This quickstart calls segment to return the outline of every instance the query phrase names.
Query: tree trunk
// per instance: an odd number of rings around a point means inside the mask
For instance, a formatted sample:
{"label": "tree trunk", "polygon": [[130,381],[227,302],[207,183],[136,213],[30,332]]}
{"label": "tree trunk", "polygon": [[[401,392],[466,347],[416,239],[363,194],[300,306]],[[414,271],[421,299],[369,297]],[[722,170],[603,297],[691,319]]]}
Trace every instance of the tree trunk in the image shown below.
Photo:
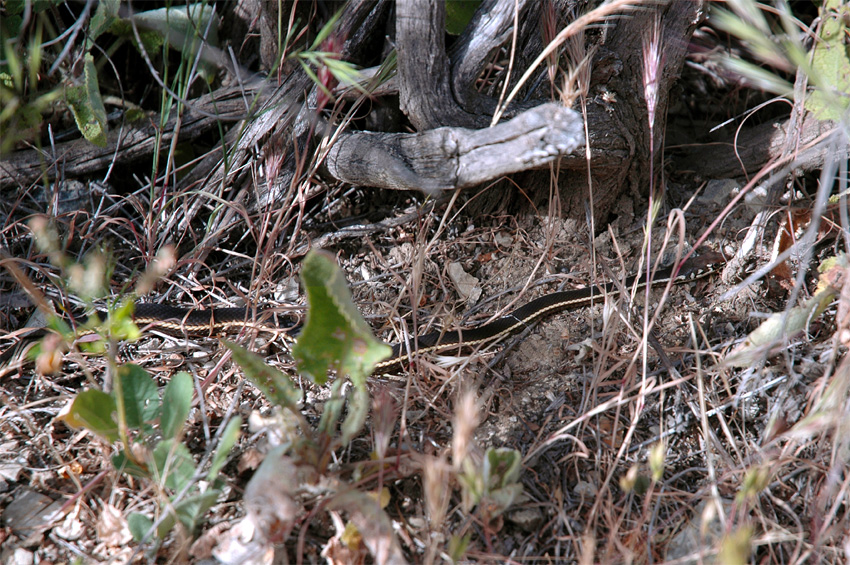
{"label": "tree trunk", "polygon": [[[446,47],[444,3],[425,0],[360,2],[347,2],[335,30],[344,41],[340,57],[366,66],[384,60],[394,44],[398,49],[397,73],[369,103],[389,111],[373,114],[370,126],[382,131],[416,130],[415,134],[380,135],[348,126],[329,147],[324,138],[338,126],[336,117],[330,125],[316,112],[317,86],[295,61],[279,71],[282,83],[246,88],[244,82],[191,102],[169,135],[196,136],[216,123],[193,110],[212,107],[216,113],[248,116],[228,131],[223,142],[179,181],[181,188],[191,189],[197,200],[186,208],[189,220],[213,200],[233,203],[208,229],[208,246],[241,221],[238,210],[258,211],[296,206],[291,188],[321,170],[327,182],[340,181],[388,188],[451,191],[513,175],[513,182],[496,183],[486,206],[512,208],[526,200],[516,196],[516,182],[536,205],[549,196],[552,166],[562,169],[557,178],[564,214],[583,219],[590,195],[584,147],[576,148],[576,120],[563,110],[542,129],[529,119],[507,126],[514,117],[552,102],[546,63],[533,70],[497,128],[488,128],[507,82],[512,89],[544,47],[541,28],[550,24],[551,35],[564,28],[580,2],[563,0],[548,4],[530,0],[484,0],[462,34]],[[674,0],[666,4],[635,2],[640,8],[628,11],[630,4],[604,4],[603,32],[590,37],[585,47],[596,46],[585,110],[595,217],[600,226],[624,193],[645,194],[649,187],[650,138],[644,94],[643,57],[644,39],[658,20],[665,62],[657,80],[656,147],[662,147],[659,133],[664,131],[668,92],[679,74],[691,33],[701,17],[702,2]],[[159,133],[141,127],[111,134],[111,152],[92,151],[78,163],[68,162],[62,174],[88,173],[107,164],[147,156],[156,145],[137,138]],[[259,6],[261,58],[266,66],[277,64],[277,27],[269,22],[288,23],[289,13],[276,13],[280,5],[273,1],[245,0],[237,5],[246,10]],[[34,151],[14,155],[1,164],[0,185],[32,182],[41,175],[56,176],[56,168],[42,166],[43,156]],[[331,159],[323,168],[301,166],[319,149]],[[393,106],[405,111],[409,124],[383,121],[385,116],[400,116]],[[512,130],[516,144],[504,145],[505,129],[522,123],[526,127]],[[264,163],[263,175],[249,174],[254,162]],[[661,151],[655,151],[655,171],[661,170]],[[66,148],[79,156],[81,140]],[[249,25],[253,18],[241,13],[243,25]],[[465,128],[440,131],[436,127]]]}

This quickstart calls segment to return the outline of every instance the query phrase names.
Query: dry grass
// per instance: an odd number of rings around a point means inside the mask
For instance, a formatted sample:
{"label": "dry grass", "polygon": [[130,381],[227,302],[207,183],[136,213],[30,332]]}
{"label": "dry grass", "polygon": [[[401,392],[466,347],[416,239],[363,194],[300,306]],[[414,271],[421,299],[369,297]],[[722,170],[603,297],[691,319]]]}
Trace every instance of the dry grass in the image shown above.
{"label": "dry grass", "polygon": [[[50,561],[196,560],[205,557],[257,507],[273,516],[293,500],[292,524],[267,524],[282,560],[316,562],[328,555],[339,562],[363,560],[369,552],[342,532],[353,515],[366,542],[392,538],[411,562],[444,562],[455,545],[465,543],[465,560],[501,562],[845,562],[848,550],[846,413],[848,404],[847,291],[843,289],[836,309],[811,322],[802,336],[785,336],[780,351],[741,369],[723,365],[724,356],[759,323],[750,313],[782,311],[786,297],[758,280],[724,301],[719,299],[741,277],[737,262],[721,276],[646,296],[626,297],[548,320],[518,340],[453,361],[421,357],[405,374],[373,379],[371,416],[365,431],[289,499],[246,497],[245,486],[276,434],[287,427],[265,398],[247,382],[216,340],[178,340],[152,335],[103,355],[87,355],[73,347],[53,374],[39,374],[30,363],[0,369],[0,459],[4,463],[0,499],[5,516],[27,490],[60,502],[59,516],[27,532],[7,520],[0,531],[0,545],[25,547]],[[589,284],[639,269],[647,244],[654,258],[702,237],[731,257],[753,217],[746,207],[721,211],[703,194],[681,215],[660,212],[647,238],[635,216],[607,234],[558,216],[554,195],[547,209],[525,215],[471,216],[467,204],[492,195],[492,187],[433,203],[414,195],[319,185],[311,181],[317,158],[306,155],[275,206],[253,215],[218,194],[172,189],[160,177],[129,190],[90,188],[65,208],[57,200],[68,188],[58,183],[52,193],[29,185],[0,201],[2,263],[21,274],[0,276],[0,350],[17,341],[36,291],[21,291],[24,280],[63,312],[79,306],[70,259],[81,261],[95,250],[107,250],[108,296],[121,295],[147,285],[146,271],[163,249],[174,249],[175,260],[148,290],[150,299],[207,307],[224,303],[271,304],[283,311],[304,308],[297,282],[300,258],[318,241],[335,253],[363,315],[384,341],[412,343],[412,337],[441,327],[481,323],[559,285]],[[159,485],[116,471],[109,460],[115,447],[56,419],[62,407],[84,387],[100,387],[116,363],[141,364],[163,386],[179,369],[191,373],[197,388],[183,441],[198,462],[210,458],[220,430],[237,414],[248,424],[222,473],[228,486],[197,532],[173,531],[158,545],[129,543],[126,517],[131,511],[154,515],[163,496]],[[475,474],[489,447],[513,448],[521,454],[521,493],[505,513],[493,499],[472,504],[463,473]],[[245,335],[242,342],[285,371],[305,392],[304,419],[316,426],[330,393],[297,375],[284,347]],[[365,531],[373,506],[334,508],[326,493],[330,483],[387,497],[382,511],[392,519],[392,530]],[[48,210],[60,243],[51,256],[34,245],[30,219]],[[270,145],[262,168],[252,162],[246,172],[256,183],[275,182],[283,148]],[[468,302],[448,273],[453,262],[475,277],[483,299]],[[783,227],[767,222],[749,255],[763,263]],[[826,236],[810,248],[827,257],[840,244]],[[634,200],[637,218],[653,217],[650,202]],[[348,217],[364,217],[357,229],[337,225]],[[693,191],[684,198],[668,193],[667,201],[684,208]],[[597,275],[589,257],[598,257],[606,276]],[[707,212],[724,221],[707,231]]]}
{"label": "dry grass", "polygon": [[[375,392],[398,418],[399,426],[371,425],[373,432],[341,457],[351,467],[377,447],[379,429],[388,467],[381,481],[392,493],[388,513],[404,527],[403,544],[412,555],[436,557],[450,535],[470,535],[469,559],[500,560],[511,553],[518,561],[549,556],[558,560],[657,561],[685,555],[710,555],[729,546],[731,537],[748,528],[755,553],[791,563],[806,554],[839,561],[844,483],[833,475],[841,443],[822,420],[808,424],[818,432],[783,434],[784,430],[819,413],[818,398],[835,388],[846,372],[840,363],[831,374],[819,360],[832,350],[829,325],[766,365],[741,372],[720,368],[721,353],[748,325],[737,322],[736,308],[765,309],[742,296],[734,303],[711,304],[723,286],[717,279],[673,291],[650,338],[624,303],[564,315],[543,324],[494,367],[486,367],[493,353],[481,352],[462,364],[444,369],[423,358],[401,383],[390,381]],[[499,296],[478,315],[479,319],[532,296],[529,281],[545,273],[570,272],[569,278],[587,281],[585,253],[572,222],[531,217],[506,225],[501,218],[466,218],[461,211],[441,232],[438,218],[339,245],[338,256],[365,315],[387,341],[433,329],[435,323],[467,323],[460,315],[468,308],[445,273],[448,263],[458,261],[478,278],[486,296]],[[25,459],[31,487],[72,496],[69,515],[84,528],[83,540],[102,540],[95,530],[108,503],[120,513],[146,510],[154,500],[144,486],[110,469],[107,445],[52,421],[60,408],[82,386],[97,386],[106,367],[101,358],[70,357],[56,376],[37,376],[30,369],[4,378],[4,438],[9,451]],[[223,354],[215,341],[175,343],[155,338],[120,348],[120,360],[141,363],[163,384],[176,369],[187,369],[206,386],[186,437],[199,458],[227,414],[269,410],[229,363],[218,363]],[[184,255],[153,292],[170,301],[206,304],[233,296],[270,297],[293,276],[282,259],[276,270],[263,253],[225,253],[200,245]],[[484,446],[516,447],[523,455],[523,496],[504,516],[488,519],[464,505],[457,485],[451,479],[464,455],[479,457]],[[113,208],[91,213],[77,211],[56,217],[57,230],[71,235],[84,222],[90,236],[69,238],[68,255],[102,246],[108,234],[116,261],[112,280],[134,280],[130,265],[139,260],[137,248],[115,242],[137,242],[148,213],[119,218]],[[225,474],[235,489],[228,503],[216,507],[200,534],[241,514],[238,487],[246,480],[237,463],[259,448],[257,436],[243,440]],[[36,253],[10,247],[34,283],[53,297],[67,292],[51,283],[61,273]],[[118,555],[116,546],[67,542],[54,535],[43,551],[61,558],[71,546],[92,560]],[[319,514],[299,526],[304,558],[325,545]],[[616,242],[623,254],[633,257],[641,242],[633,236]],[[19,219],[3,232],[25,242],[27,227]],[[640,357],[644,338],[651,344],[644,374]],[[261,247],[258,229],[239,244]],[[293,248],[318,235],[305,228]],[[677,535],[700,539],[691,546],[675,540]],[[397,329],[388,333],[380,329],[383,319]],[[302,382],[316,400],[324,394]],[[23,320],[9,320],[10,330]]]}

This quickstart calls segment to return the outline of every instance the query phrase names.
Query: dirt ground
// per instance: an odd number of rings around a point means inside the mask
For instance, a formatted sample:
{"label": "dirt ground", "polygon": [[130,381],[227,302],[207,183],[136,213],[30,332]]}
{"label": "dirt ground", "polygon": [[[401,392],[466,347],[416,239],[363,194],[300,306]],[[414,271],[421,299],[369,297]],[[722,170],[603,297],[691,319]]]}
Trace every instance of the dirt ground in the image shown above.
{"label": "dirt ground", "polygon": [[[371,392],[393,396],[402,424],[393,431],[392,445],[405,452],[438,455],[450,452],[464,392],[476,397],[470,450],[479,453],[487,447],[514,448],[522,455],[522,493],[505,513],[488,522],[471,523],[460,510],[456,483],[446,481],[454,499],[442,532],[473,532],[467,557],[483,561],[499,555],[573,560],[585,531],[596,531],[598,558],[604,562],[630,552],[654,560],[714,551],[724,529],[717,521],[715,503],[726,512],[735,512],[740,484],[755,457],[762,457],[777,416],[789,425],[799,420],[830,355],[830,315],[813,322],[807,338],[790,341],[785,360],[740,371],[721,367],[722,355],[758,324],[752,313],[778,311],[784,303],[760,282],[737,292],[731,300],[718,300],[741,275],[719,271],[713,276],[673,287],[662,304],[662,288],[650,293],[650,318],[659,313],[648,334],[643,328],[644,297],[613,298],[592,307],[553,315],[520,336],[462,358],[423,356],[405,372],[372,378]],[[628,201],[623,215],[590,242],[588,226],[540,212],[521,216],[467,217],[461,201],[449,210],[444,204],[412,221],[329,245],[349,281],[355,303],[381,339],[390,342],[443,327],[474,326],[557,288],[577,288],[635,272],[644,243],[645,201]],[[2,505],[7,513],[18,505],[40,517],[38,507],[22,501],[23,493],[34,493],[40,505],[61,504],[61,517],[48,528],[27,529],[5,520],[2,536],[48,561],[125,559],[144,555],[131,545],[121,518],[128,510],[151,510],[154,502],[134,479],[110,469],[108,444],[54,419],[79,389],[101,382],[106,366],[104,357],[67,358],[58,374],[37,375],[31,364],[3,369]],[[202,404],[193,408],[185,442],[199,458],[206,450],[205,440],[231,414],[269,417],[273,412],[264,397],[243,379],[216,339],[183,340],[154,335],[120,347],[119,360],[141,364],[163,385],[180,369],[206,385]],[[243,436],[224,470],[229,488],[203,524],[202,540],[228,529],[245,511],[240,494],[269,441],[261,432]],[[422,523],[427,502],[418,474],[398,467],[387,479],[390,496],[386,511],[396,522],[403,548],[415,561],[422,550],[415,540],[429,530]],[[213,254],[201,275],[171,275],[183,288],[219,296],[229,289],[252,288],[250,262]],[[699,188],[685,210],[685,249],[702,234],[728,196],[711,183]],[[261,342],[253,344],[273,365],[283,368],[307,392],[303,409],[308,418],[318,419],[328,391],[296,376],[284,347]],[[666,209],[652,230],[652,255],[672,263],[679,241],[665,241],[670,208],[688,205],[692,188],[681,186],[669,190]],[[705,248],[733,257],[738,236],[751,222],[752,211],[742,206],[709,236]],[[394,205],[397,214],[424,209],[416,198],[381,204],[374,193],[351,191],[339,203],[346,212]],[[315,560],[326,543],[327,516],[315,515],[307,523],[302,547],[277,550]],[[263,286],[265,298],[302,309],[295,270]],[[664,478],[640,494],[625,481],[649,476],[651,449],[663,444]],[[110,246],[117,260],[113,280],[131,276],[134,248],[123,244],[120,227]],[[305,225],[304,238],[326,236],[335,217],[321,211]],[[369,441],[357,441],[340,457],[351,463],[368,456]],[[4,321],[4,332],[20,327],[31,310],[18,308]],[[600,534],[625,529],[634,533],[615,542]],[[57,224],[66,230],[75,216],[68,213]],[[413,303],[420,306],[413,326]]]}

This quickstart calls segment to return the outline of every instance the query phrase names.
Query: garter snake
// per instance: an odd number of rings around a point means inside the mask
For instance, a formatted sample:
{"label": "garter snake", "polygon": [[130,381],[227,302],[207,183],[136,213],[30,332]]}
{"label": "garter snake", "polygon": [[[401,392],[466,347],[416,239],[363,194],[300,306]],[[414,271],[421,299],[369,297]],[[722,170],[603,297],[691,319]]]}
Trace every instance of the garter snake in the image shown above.
{"label": "garter snake", "polygon": [[[432,332],[417,337],[408,344],[419,353],[450,353],[495,343],[539,320],[560,311],[578,309],[599,301],[605,296],[616,296],[621,286],[616,283],[610,282],[581,289],[556,292],[544,295],[491,322],[475,328]],[[243,307],[213,308],[204,310],[152,303],[136,303],[132,320],[140,327],[160,330],[176,336],[215,336],[238,333],[243,330],[254,330],[285,333],[290,339],[299,329],[296,323],[280,324],[267,319],[269,311]],[[656,271],[650,280],[644,275],[630,277],[623,281],[622,288],[638,290],[647,286],[658,286],[692,281],[715,272],[722,262],[722,256],[716,252],[690,258],[678,271],[673,267]],[[404,342],[392,346],[392,356],[376,365],[375,373],[385,373],[403,368],[408,358]],[[0,356],[0,363],[7,357],[7,352]]]}
{"label": "garter snake", "polygon": [[[494,344],[503,338],[520,331],[543,318],[561,311],[578,309],[597,303],[605,297],[618,295],[621,285],[612,282],[580,289],[556,292],[544,295],[487,324],[475,328],[428,333],[415,338],[416,353],[444,353]],[[622,288],[639,290],[648,286],[658,286],[690,282],[714,273],[722,264],[723,259],[721,254],[714,252],[692,257],[677,271],[675,266],[657,271],[652,278],[647,279],[646,275],[632,276],[622,282]],[[409,356],[405,352],[404,343],[392,345],[392,355],[376,365],[375,373],[390,372],[402,367]]]}

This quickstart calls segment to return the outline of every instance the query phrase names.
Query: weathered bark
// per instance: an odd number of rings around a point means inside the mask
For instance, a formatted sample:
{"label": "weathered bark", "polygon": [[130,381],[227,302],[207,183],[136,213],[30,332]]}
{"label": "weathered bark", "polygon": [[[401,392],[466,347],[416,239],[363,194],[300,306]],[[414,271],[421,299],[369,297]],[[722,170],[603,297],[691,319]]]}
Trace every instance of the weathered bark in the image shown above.
{"label": "weathered bark", "polygon": [[394,189],[419,190],[434,194],[441,190],[458,189],[476,185],[511,173],[546,166],[561,156],[570,153],[584,141],[583,124],[579,114],[555,104],[544,104],[522,114],[510,121],[482,130],[443,127],[414,134],[346,133],[332,146],[325,160],[326,171],[336,179],[356,185],[366,185]]}
{"label": "weathered bark", "polygon": [[[698,144],[679,151],[682,155],[676,160],[677,170],[691,172],[707,179],[748,177],[755,173],[769,162],[784,156],[789,127],[793,126],[786,120],[779,122],[771,122],[743,130],[734,135],[730,135],[728,140],[720,143]],[[827,149],[824,143],[810,149],[806,149],[813,141],[834,130],[835,123],[817,120],[812,114],[806,112],[801,127],[794,129],[797,146],[795,168],[807,171],[820,169],[823,165]]]}
{"label": "weathered bark", "polygon": [[[220,195],[224,186],[232,187],[225,199],[255,211],[265,209],[280,201],[296,173],[295,153],[287,150],[283,156],[278,155],[278,148],[297,144],[300,152],[307,144],[306,135],[315,120],[315,112],[309,101],[315,102],[315,87],[309,77],[296,65],[288,74],[285,81],[269,99],[257,118],[233,128],[227,133],[225,145],[230,153],[225,161],[220,149],[208,155],[180,184],[185,187],[193,186],[201,191]],[[350,2],[339,20],[337,33],[346,40],[342,54],[345,59],[363,48],[360,42],[368,41],[382,25],[390,6],[389,0]],[[279,175],[258,186],[242,177],[234,177],[234,171],[245,171],[245,165],[255,157],[256,148],[266,146],[266,157],[282,159]],[[231,208],[217,220],[212,232],[224,230],[238,218],[238,214]],[[275,9],[272,2],[264,2],[264,8]]]}
{"label": "weathered bark", "polygon": [[[449,56],[452,72],[450,79],[452,92],[457,103],[468,112],[484,116],[488,118],[480,127],[487,125],[496,108],[496,98],[481,93],[476,87],[476,82],[492,59],[494,53],[504,45],[511,41],[514,24],[514,12],[518,11],[517,17],[521,30],[530,17],[535,20],[532,26],[535,32],[539,31],[539,2],[526,0],[516,2],[505,2],[498,0],[484,0],[466,29],[449,51]],[[526,61],[520,56],[517,61],[518,67],[524,69]],[[511,87],[519,76],[519,72],[513,74]]]}
{"label": "weathered bark", "polygon": [[[262,102],[269,97],[271,88],[260,82],[253,82],[248,85],[220,89],[187,104],[181,115],[170,118],[162,128],[157,128],[158,116],[146,116],[143,120],[111,129],[107,136],[107,146],[102,148],[94,145],[83,138],[56,144],[54,152],[44,148],[43,153],[34,150],[14,152],[0,161],[0,188],[15,186],[23,188],[35,182],[45,174],[49,182],[61,175],[70,178],[84,176],[108,168],[112,163],[125,164],[150,156],[158,145],[167,145],[177,133],[181,141],[189,141],[219,126],[220,122],[232,122],[245,119],[256,102]],[[55,163],[61,163],[61,170],[57,171]]]}
{"label": "weathered bark", "polygon": [[[587,107],[587,116],[594,192],[593,196],[598,220],[604,219],[623,192],[645,193],[650,185],[648,162],[651,158],[647,108],[644,99],[643,46],[651,27],[658,19],[664,59],[657,81],[658,96],[655,121],[656,147],[661,147],[660,136],[664,130],[668,91],[678,76],[685,57],[689,37],[701,17],[702,2],[676,0],[666,5],[653,6],[618,17],[617,25],[609,27],[604,49],[598,50],[591,82],[598,85]],[[483,2],[449,59],[445,52],[443,28],[443,8],[441,4],[418,0],[404,3],[398,14],[399,86],[402,107],[416,128],[422,129],[444,125],[484,127],[495,106],[494,99],[479,94],[474,87],[478,75],[493,51],[509,39],[515,2],[491,0]],[[579,150],[561,160],[560,167],[577,173],[558,176],[566,215],[584,218],[585,203],[589,196],[584,152]],[[546,172],[535,175],[523,175],[526,186],[533,194],[537,185],[542,199],[548,193],[549,177]],[[542,15],[532,3],[520,2],[518,19],[522,24]],[[569,13],[575,2],[561,2],[553,14]],[[521,46],[534,45],[535,38],[521,37],[517,39]],[[656,170],[660,170],[661,152],[655,151]],[[523,73],[524,66],[515,69],[515,77]],[[493,202],[505,203],[506,199],[493,198]],[[507,182],[503,190],[511,190]]]}
{"label": "weathered bark", "polygon": [[[651,157],[647,107],[644,99],[643,42],[658,17],[661,32],[663,64],[657,84],[658,97],[655,122],[656,148],[662,147],[661,140],[665,127],[669,91],[680,73],[691,34],[701,19],[703,3],[689,0],[674,0],[668,4],[639,10],[617,19],[617,24],[608,28],[604,47],[595,56],[591,83],[597,84],[587,109],[594,205],[597,221],[604,220],[624,193],[646,194],[650,186],[649,163]],[[587,200],[590,196],[586,174],[565,174],[558,177],[563,212],[570,217],[584,218]],[[562,170],[587,171],[587,164],[580,150],[561,161]],[[655,151],[655,171],[661,171],[661,151]],[[540,178],[542,186],[549,181]]]}
{"label": "weathered bark", "polygon": [[[520,31],[516,66],[510,80],[513,84],[525,69],[528,60],[542,48],[539,5],[528,0],[484,0],[467,29],[447,54],[444,41],[443,4],[420,0],[397,3],[398,82],[401,104],[419,134],[386,138],[370,132],[346,131],[331,151],[326,171],[335,179],[364,185],[435,190],[468,186],[523,169],[540,167],[559,158],[558,167],[576,173],[558,175],[564,210],[570,216],[583,217],[588,196],[584,150],[565,155],[567,144],[555,143],[541,151],[541,158],[514,158],[514,151],[530,156],[528,148],[542,142],[535,126],[529,130],[532,134],[520,148],[501,152],[513,159],[470,159],[500,141],[486,139],[501,134],[487,127],[497,99],[477,89],[476,82],[495,51],[513,39],[514,9],[519,9]],[[607,31],[604,49],[599,50],[591,83],[597,83],[586,108],[597,219],[602,220],[624,191],[644,192],[649,185],[649,139],[643,89],[642,39],[655,19],[660,17],[665,64],[658,82],[656,133],[664,131],[668,89],[679,73],[691,31],[699,19],[702,2],[676,0],[664,6],[650,5],[619,19]],[[297,175],[295,144],[299,153],[309,149],[310,132],[323,132],[310,101],[315,99],[315,85],[295,64],[282,84],[255,101],[234,86],[231,99],[217,91],[213,113],[218,117],[246,115],[251,109],[251,119],[230,129],[220,147],[207,155],[179,184],[198,193],[198,203],[189,207],[189,218],[209,201],[205,193],[258,211],[280,203]],[[78,176],[106,166],[116,155],[120,162],[143,157],[153,152],[152,128],[146,125],[115,136],[106,150],[100,150],[83,141],[57,147],[73,158],[62,165],[65,176]],[[348,58],[372,51],[386,33],[386,20],[393,5],[384,0],[377,2],[349,2],[337,27],[346,40],[342,55]],[[24,153],[11,155],[0,166],[0,186],[27,185],[42,175],[42,157]],[[195,115],[195,110],[209,107],[203,98],[185,111],[180,127],[181,141],[206,131],[216,122],[214,118]],[[458,152],[456,137],[428,130],[437,125],[483,128],[460,135],[476,139],[482,150],[464,155]],[[258,183],[250,178],[248,165],[264,147],[264,159],[278,159],[279,175]],[[548,195],[549,172],[523,174],[526,191]],[[527,106],[540,106],[542,87],[532,91],[533,80],[526,88]],[[566,0],[554,7],[560,19],[575,6]],[[236,219],[234,211],[218,216],[220,230]],[[513,189],[506,184],[504,196],[493,201],[508,202]],[[165,131],[167,142],[175,127],[171,121]],[[274,2],[262,2],[264,9],[272,9]]]}
{"label": "weathered bark", "polygon": [[455,102],[450,85],[449,61],[445,48],[445,5],[441,2],[434,2],[430,0],[408,0],[397,5],[397,23],[398,77],[401,109],[408,117],[415,128],[421,131],[442,126],[481,127],[480,117],[465,111]]}

